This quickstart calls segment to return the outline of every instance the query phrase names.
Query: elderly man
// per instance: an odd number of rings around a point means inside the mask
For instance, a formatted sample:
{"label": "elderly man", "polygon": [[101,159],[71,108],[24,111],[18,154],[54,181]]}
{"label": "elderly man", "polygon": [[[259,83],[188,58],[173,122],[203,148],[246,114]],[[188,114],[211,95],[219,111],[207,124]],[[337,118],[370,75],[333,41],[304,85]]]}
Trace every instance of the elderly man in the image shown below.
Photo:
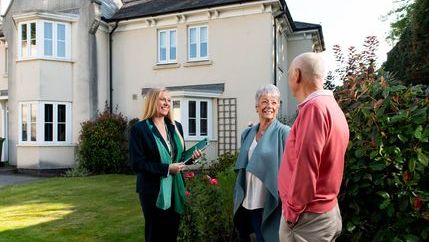
{"label": "elderly man", "polygon": [[349,139],[349,130],[345,116],[335,100],[332,92],[323,89],[323,83],[325,71],[324,62],[320,54],[312,53],[304,53],[295,58],[290,65],[288,82],[291,92],[298,102],[298,116],[292,127],[286,143],[286,147],[278,177],[278,183],[283,212],[279,232],[280,242],[293,241],[335,241],[342,229],[342,222],[337,200],[343,175],[344,163],[344,158]]}

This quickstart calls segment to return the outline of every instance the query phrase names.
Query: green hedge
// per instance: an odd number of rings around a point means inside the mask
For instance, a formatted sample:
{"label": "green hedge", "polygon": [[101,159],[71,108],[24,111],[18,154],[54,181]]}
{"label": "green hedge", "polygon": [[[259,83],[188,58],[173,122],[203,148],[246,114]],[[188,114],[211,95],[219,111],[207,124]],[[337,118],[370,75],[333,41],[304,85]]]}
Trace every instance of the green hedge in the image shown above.
{"label": "green hedge", "polygon": [[429,150],[429,99],[427,86],[404,86],[396,82],[373,76],[352,78],[345,82],[343,86],[336,91],[337,98],[348,120],[350,131],[350,142],[347,152],[343,184],[339,198],[343,219],[343,234],[340,240],[345,241],[427,241],[429,237],[429,178],[428,174]]}
{"label": "green hedge", "polygon": [[91,174],[126,173],[130,172],[127,161],[128,147],[127,136],[128,129],[127,120],[121,113],[110,113],[107,108],[103,112],[98,114],[95,120],[86,121],[81,124],[82,128],[80,133],[78,154],[80,167],[90,172]]}

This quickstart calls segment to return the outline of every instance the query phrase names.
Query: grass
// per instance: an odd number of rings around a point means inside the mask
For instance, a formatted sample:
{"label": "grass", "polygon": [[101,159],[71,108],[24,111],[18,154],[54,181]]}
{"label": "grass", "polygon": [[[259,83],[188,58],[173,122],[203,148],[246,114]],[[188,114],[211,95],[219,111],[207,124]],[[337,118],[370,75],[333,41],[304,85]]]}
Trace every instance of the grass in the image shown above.
{"label": "grass", "polygon": [[135,192],[135,177],[124,175],[103,175],[99,176],[65,178],[51,178],[35,182],[30,184],[11,186],[0,188],[0,242],[63,242],[67,241],[92,242],[101,242],[144,241],[144,222],[137,194]]}

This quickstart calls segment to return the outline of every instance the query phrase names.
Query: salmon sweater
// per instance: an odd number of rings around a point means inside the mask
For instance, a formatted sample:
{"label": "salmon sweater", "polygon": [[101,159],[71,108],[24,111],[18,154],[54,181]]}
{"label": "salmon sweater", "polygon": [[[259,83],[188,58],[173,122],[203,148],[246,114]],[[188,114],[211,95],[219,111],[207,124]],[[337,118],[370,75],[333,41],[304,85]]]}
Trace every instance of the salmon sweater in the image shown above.
{"label": "salmon sweater", "polygon": [[282,202],[283,214],[286,221],[296,223],[303,212],[316,213],[324,213],[332,209],[337,204],[337,198],[341,185],[344,167],[344,159],[349,140],[349,131],[347,122],[344,114],[337,103],[331,91],[323,90],[314,92],[310,95],[298,106],[299,112],[298,116],[292,127],[286,143],[286,147],[278,177],[278,185],[280,198]]}

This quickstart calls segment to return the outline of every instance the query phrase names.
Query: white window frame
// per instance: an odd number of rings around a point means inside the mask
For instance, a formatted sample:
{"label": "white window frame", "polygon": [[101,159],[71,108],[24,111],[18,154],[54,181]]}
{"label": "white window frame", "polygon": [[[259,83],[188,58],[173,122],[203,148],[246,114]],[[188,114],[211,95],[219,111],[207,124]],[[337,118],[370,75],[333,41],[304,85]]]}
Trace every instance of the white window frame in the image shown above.
{"label": "white window frame", "polygon": [[[188,61],[197,61],[208,60],[209,58],[209,30],[208,25],[200,25],[196,26],[189,26],[187,32],[188,32],[187,37],[188,57]],[[207,56],[202,57],[201,54],[200,46],[201,46],[200,32],[201,28],[204,28],[204,26],[207,30]],[[191,51],[190,44],[191,46],[190,39],[191,39],[190,36],[191,29],[196,29],[196,57],[191,57]]]}
{"label": "white window frame", "polygon": [[[18,24],[18,55],[17,59],[20,60],[34,59],[39,58],[57,60],[71,60],[71,27],[70,23],[57,21],[39,20],[34,21],[22,22]],[[32,42],[29,38],[30,23],[36,23],[36,44],[37,54],[34,56],[28,55],[25,57],[23,57],[22,48],[22,26],[27,23],[27,45]],[[52,23],[52,55],[45,55],[44,44],[45,39],[44,32],[44,23]],[[58,56],[57,50],[58,42],[58,38],[57,33],[58,25],[65,25],[65,56]],[[31,53],[30,48],[27,48],[27,54]]]}
{"label": "white window frame", "polygon": [[[177,43],[178,36],[177,29],[173,29],[175,28],[171,29],[166,29],[158,30],[157,39],[157,54],[158,52],[157,63],[160,64],[164,64],[177,63],[178,46]],[[171,32],[173,32],[174,30],[176,37],[175,45],[176,51],[176,57],[175,59],[171,59],[170,56],[171,46],[170,42],[171,38]],[[166,60],[161,60],[161,33],[166,33]]]}
{"label": "white window frame", "polygon": [[[197,98],[191,97],[189,98],[186,97],[182,98],[173,98],[172,101],[180,101],[180,117],[175,117],[175,119],[179,121],[183,125],[184,136],[185,140],[199,140],[203,138],[207,138],[211,139],[213,136],[213,103],[212,99],[202,98]],[[196,135],[190,136],[189,133],[189,101],[196,101]],[[207,135],[201,135],[201,131],[200,122],[201,118],[200,109],[200,102],[207,102]]]}
{"label": "white window frame", "polygon": [[[32,101],[30,102],[19,102],[19,131],[18,129],[19,136],[19,143],[22,144],[53,145],[64,144],[72,144],[72,116],[71,103],[69,102]],[[27,141],[22,141],[22,106],[26,104],[29,108],[29,104],[37,105],[36,128],[36,141],[31,141],[31,125],[28,126],[27,130]],[[45,141],[45,104],[53,104],[53,141]],[[58,131],[57,127],[58,123],[58,105],[65,105],[66,111],[66,120],[65,127],[66,125],[65,141],[57,141],[58,137]],[[31,124],[30,119],[31,115],[27,115],[27,125]]]}
{"label": "white window frame", "polygon": [[8,67],[9,69],[8,63],[9,49],[7,43],[5,46],[5,51],[4,62],[5,60],[4,69],[4,75],[7,76],[8,74]]}

